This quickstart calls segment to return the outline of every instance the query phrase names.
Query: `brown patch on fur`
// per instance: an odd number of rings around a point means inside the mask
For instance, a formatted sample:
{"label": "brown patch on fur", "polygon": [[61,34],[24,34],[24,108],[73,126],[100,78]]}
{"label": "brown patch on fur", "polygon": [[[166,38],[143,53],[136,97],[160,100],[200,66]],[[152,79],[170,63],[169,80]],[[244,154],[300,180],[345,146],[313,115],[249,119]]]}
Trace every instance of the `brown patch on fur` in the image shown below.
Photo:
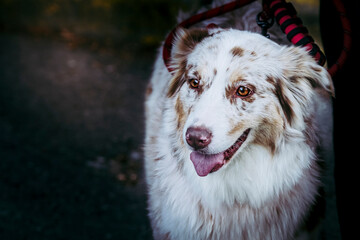
{"label": "brown patch on fur", "polygon": [[242,100],[247,102],[250,103],[254,102],[256,98],[255,99],[254,95],[253,95],[249,97],[242,98]]}
{"label": "brown patch on fur", "polygon": [[253,51],[249,54],[252,54],[250,55],[256,57],[257,56],[256,52]]}
{"label": "brown patch on fur", "polygon": [[270,149],[270,152],[274,155],[276,147],[275,140],[276,142],[276,129],[272,126],[271,125],[267,119],[263,119],[262,125],[263,125],[259,130],[256,136],[255,137],[254,143],[260,145],[264,146]]}
{"label": "brown patch on fur", "polygon": [[196,89],[198,96],[200,96],[204,91],[205,90],[209,89],[210,88],[210,84],[205,84],[207,85],[200,85],[198,89]]}
{"label": "brown patch on fur", "polygon": [[215,67],[213,71],[214,75],[215,77],[217,74],[217,69]]}
{"label": "brown patch on fur", "polygon": [[244,50],[242,48],[238,47],[233,47],[235,48],[232,48],[230,52],[231,52],[231,53],[234,57],[238,56],[236,57],[242,57],[244,54]]}
{"label": "brown patch on fur", "polygon": [[156,162],[162,160],[162,157],[158,157],[153,160]]}
{"label": "brown patch on fur", "polygon": [[240,130],[244,129],[244,124],[241,122],[240,122],[236,124],[235,125],[228,133],[229,136],[233,135],[237,133],[239,133]]}
{"label": "brown patch on fur", "polygon": [[188,109],[187,113],[188,113],[189,116],[192,110],[192,106],[191,105]]}
{"label": "brown patch on fur", "polygon": [[294,113],[292,109],[291,102],[288,98],[284,92],[284,88],[283,84],[280,79],[277,79],[276,83],[274,85],[275,88],[274,93],[277,97],[283,110],[283,111],[288,122],[291,123],[294,116]]}
{"label": "brown patch on fur", "polygon": [[320,86],[319,82],[318,81],[314,79],[309,77],[305,77],[306,79],[310,84],[313,88],[316,88]]}
{"label": "brown patch on fur", "polygon": [[311,69],[316,72],[322,72],[322,68],[313,66],[310,66]]}
{"label": "brown patch on fur", "polygon": [[186,81],[184,75],[183,71],[181,70],[179,70],[171,81],[167,95],[169,98],[173,96],[181,87]]}
{"label": "brown patch on fur", "polygon": [[226,98],[230,101],[231,104],[235,104],[236,102],[235,92],[234,87],[232,84],[231,86],[227,86],[225,90],[225,94]]}
{"label": "brown patch on fur", "polygon": [[297,76],[291,76],[287,79],[289,79],[289,81],[295,84],[299,83],[299,81],[304,81],[306,79],[308,81],[312,88],[316,88],[320,87],[320,85],[318,81],[317,80],[310,77],[305,77],[305,79],[301,78]]}
{"label": "brown patch on fur", "polygon": [[262,145],[270,149],[270,151],[274,156],[276,149],[276,142],[278,138],[283,130],[283,124],[284,122],[279,111],[278,110],[278,106],[272,104],[265,106],[265,111],[267,112],[269,117],[265,118],[263,118],[261,122],[259,131],[257,131],[254,142],[257,144]]}
{"label": "brown patch on fur", "polygon": [[294,76],[290,76],[292,77],[289,77],[289,81],[295,84],[299,82],[298,77]]}
{"label": "brown patch on fur", "polygon": [[244,112],[246,109],[246,104],[243,100],[241,107],[241,108]]}
{"label": "brown patch on fur", "polygon": [[231,74],[230,78],[230,82],[234,85],[236,83],[240,82],[244,82],[245,80],[244,81],[244,76],[240,73],[239,72],[235,72]]}
{"label": "brown patch on fur", "polygon": [[152,85],[153,84],[149,83],[146,89],[145,96],[147,98],[150,96],[153,90]]}
{"label": "brown patch on fur", "polygon": [[316,146],[318,142],[317,135],[314,134],[315,131],[316,133],[313,122],[314,122],[314,117],[315,116],[311,115],[304,118],[304,122],[305,122],[307,127],[304,131],[303,129],[303,134],[304,134],[306,139],[306,143],[310,146]]}
{"label": "brown patch on fur", "polygon": [[184,111],[182,102],[179,97],[178,97],[176,101],[175,108],[177,115],[178,119],[177,120],[177,129],[178,131],[182,131],[182,129],[185,123],[184,122],[185,117],[185,113]]}
{"label": "brown patch on fur", "polygon": [[185,33],[177,45],[179,52],[185,53],[186,54],[193,50],[198,43],[199,43],[205,38],[209,36],[208,30],[206,29],[200,28],[198,29],[185,30],[184,29]]}
{"label": "brown patch on fur", "polygon": [[268,77],[267,76],[266,81],[273,85],[275,85],[276,81],[275,82],[274,78],[270,77]]}
{"label": "brown patch on fur", "polygon": [[187,72],[188,71],[195,66],[191,65],[193,64],[188,64],[186,67]]}
{"label": "brown patch on fur", "polygon": [[201,201],[199,201],[198,204],[199,215],[204,217],[205,213],[203,205],[202,206]]}
{"label": "brown patch on fur", "polygon": [[172,97],[180,88],[185,82],[184,74],[186,71],[187,60],[186,58],[189,53],[194,49],[196,45],[210,35],[206,29],[193,29],[191,30],[183,30],[183,34],[179,40],[175,43],[176,47],[173,52],[172,59],[175,63],[175,75],[172,80],[167,94],[168,97]]}

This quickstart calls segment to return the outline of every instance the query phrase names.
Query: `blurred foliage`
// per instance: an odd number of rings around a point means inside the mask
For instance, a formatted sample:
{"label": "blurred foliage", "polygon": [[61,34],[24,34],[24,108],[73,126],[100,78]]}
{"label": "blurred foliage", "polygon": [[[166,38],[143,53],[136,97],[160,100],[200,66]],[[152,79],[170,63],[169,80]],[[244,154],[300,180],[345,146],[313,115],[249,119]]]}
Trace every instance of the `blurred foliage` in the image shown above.
{"label": "blurred foliage", "polygon": [[[117,49],[135,45],[142,48],[152,49],[158,46],[163,39],[165,35],[176,24],[176,17],[180,9],[186,11],[190,9],[197,9],[202,1],[178,0],[139,0],[135,1],[127,0],[13,0],[0,0],[0,31],[25,33],[43,37],[52,37],[59,38],[66,41],[72,46],[87,45],[95,50],[103,48]],[[293,2],[301,6],[302,10],[304,6],[308,9],[317,9],[319,0],[293,0]]]}
{"label": "blurred foliage", "polygon": [[104,45],[115,48],[127,44],[140,44],[146,47],[154,47],[154,45],[158,45],[166,33],[174,26],[179,9],[187,10],[193,7],[196,3],[189,0],[140,0],[136,1],[124,0],[11,0],[0,0],[0,31],[4,32],[20,32],[45,37],[58,37],[72,43],[74,45],[90,44],[91,47],[96,49]]}

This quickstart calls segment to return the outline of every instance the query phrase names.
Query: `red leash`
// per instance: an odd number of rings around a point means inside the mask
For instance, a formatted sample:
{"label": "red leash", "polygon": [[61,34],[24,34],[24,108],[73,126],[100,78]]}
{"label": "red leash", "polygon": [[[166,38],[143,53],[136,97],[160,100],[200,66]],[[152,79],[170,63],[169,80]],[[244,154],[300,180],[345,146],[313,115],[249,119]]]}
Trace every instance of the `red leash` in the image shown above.
{"label": "red leash", "polygon": [[345,63],[347,58],[348,58],[349,52],[351,48],[352,43],[351,30],[351,25],[349,20],[346,15],[346,11],[343,4],[341,0],[333,0],[333,3],[340,17],[342,27],[343,31],[343,48],[340,54],[340,55],[334,65],[331,66],[328,70],[331,76],[334,76],[338,70],[342,68]]}
{"label": "red leash", "polygon": [[[264,1],[264,5],[269,4],[268,7],[275,18],[282,31],[286,34],[287,38],[290,42],[296,46],[301,46],[306,48],[311,56],[313,56],[319,65],[323,66],[326,62],[326,58],[325,56],[309,34],[307,28],[303,26],[301,19],[296,16],[296,11],[292,4],[286,2],[282,0],[274,0],[270,1]],[[266,7],[263,8],[266,9]]]}
{"label": "red leash", "polygon": [[237,0],[239,1],[234,1],[224,5],[218,7],[207,11],[202,13],[197,14],[187,19],[180,23],[177,27],[173,29],[167,37],[164,43],[163,50],[163,59],[165,64],[169,71],[170,72],[174,71],[170,68],[170,63],[171,51],[175,35],[179,27],[186,28],[188,28],[193,25],[200,22],[226,13],[232,11],[236,9],[244,6],[256,0]]}
{"label": "red leash", "polygon": [[[273,18],[275,18],[282,31],[287,35],[288,40],[297,46],[305,47],[318,63],[323,66],[325,64],[326,58],[320,49],[315,43],[312,37],[308,34],[308,30],[302,25],[301,19],[296,16],[296,11],[292,5],[284,0],[263,0],[263,11],[257,17],[257,22],[262,29],[262,34],[268,38],[267,30],[272,24]],[[172,30],[165,40],[163,48],[163,60],[170,73],[174,70],[170,67],[171,50],[175,35],[179,27],[188,28],[191,26],[204,20],[212,18],[244,6],[254,1],[255,0],[237,0],[216,8],[207,11],[193,16],[180,23],[176,28]],[[351,30],[350,23],[346,16],[345,8],[340,0],[332,0],[341,17],[341,21],[344,32],[343,50],[335,64],[328,69],[331,76],[334,76],[339,69],[344,65],[351,47]]]}

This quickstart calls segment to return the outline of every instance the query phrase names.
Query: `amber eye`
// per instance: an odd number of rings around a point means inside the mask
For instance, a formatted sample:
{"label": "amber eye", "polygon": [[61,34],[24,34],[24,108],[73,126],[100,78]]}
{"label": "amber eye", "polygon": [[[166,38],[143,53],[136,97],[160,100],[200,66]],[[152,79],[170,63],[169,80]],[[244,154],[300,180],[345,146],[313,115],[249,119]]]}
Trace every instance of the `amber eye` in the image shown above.
{"label": "amber eye", "polygon": [[199,86],[200,80],[196,79],[191,79],[190,78],[189,83],[192,89],[193,88],[198,88]]}
{"label": "amber eye", "polygon": [[244,86],[240,86],[237,90],[237,92],[236,92],[238,96],[242,97],[246,97],[251,93],[251,89],[248,89],[250,88]]}

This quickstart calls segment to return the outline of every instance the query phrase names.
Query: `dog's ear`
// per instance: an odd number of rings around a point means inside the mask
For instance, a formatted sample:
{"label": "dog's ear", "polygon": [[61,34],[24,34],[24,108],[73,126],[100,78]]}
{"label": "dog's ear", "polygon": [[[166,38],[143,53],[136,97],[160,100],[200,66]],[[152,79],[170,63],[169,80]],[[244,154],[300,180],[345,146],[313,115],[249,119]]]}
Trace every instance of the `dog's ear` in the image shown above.
{"label": "dog's ear", "polygon": [[287,62],[284,72],[286,78],[295,83],[297,82],[296,79],[306,81],[314,88],[318,90],[324,90],[333,97],[335,94],[333,83],[331,77],[326,69],[317,64],[313,57],[309,55],[307,51],[303,48],[295,47],[287,47],[284,49],[285,53],[282,56],[284,62]]}
{"label": "dog's ear", "polygon": [[194,50],[195,46],[199,43],[205,38],[209,36],[209,33],[207,29],[191,29],[189,30],[181,28],[178,28],[172,49],[170,66],[173,70],[173,77],[171,81],[168,93],[168,97],[173,96],[179,89],[185,81],[184,74],[186,70],[187,62],[187,56]]}
{"label": "dog's ear", "polygon": [[334,89],[331,77],[325,68],[319,66],[316,62],[308,53],[305,49],[294,47],[284,47],[279,55],[279,59],[281,62],[283,67],[281,76],[274,81],[275,91],[285,116],[287,120],[290,124],[294,124],[298,118],[305,117],[298,114],[306,112],[311,105],[309,105],[313,100],[315,92],[319,92],[323,95],[334,96]]}
{"label": "dog's ear", "polygon": [[189,53],[194,50],[195,46],[199,43],[205,38],[209,36],[209,31],[205,28],[200,28],[190,29],[190,30],[182,28],[178,28],[176,34],[173,44],[173,47],[171,57],[171,63],[174,70],[178,69],[185,66],[186,64],[186,58]]}

